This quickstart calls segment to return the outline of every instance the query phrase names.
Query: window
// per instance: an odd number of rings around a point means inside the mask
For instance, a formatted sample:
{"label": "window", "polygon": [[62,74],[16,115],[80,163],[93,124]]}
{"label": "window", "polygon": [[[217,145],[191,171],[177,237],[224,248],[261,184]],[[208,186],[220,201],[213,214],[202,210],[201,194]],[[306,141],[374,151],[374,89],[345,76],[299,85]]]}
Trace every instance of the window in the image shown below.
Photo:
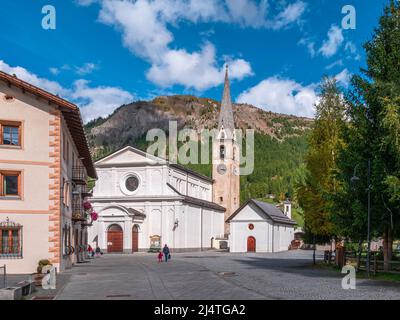
{"label": "window", "polygon": [[68,164],[69,156],[69,143],[67,139],[67,137],[64,133],[63,135],[63,158]]}
{"label": "window", "polygon": [[65,206],[70,207],[71,205],[71,194],[70,183],[63,178],[63,187],[62,191],[63,203]]}
{"label": "window", "polygon": [[139,181],[137,177],[135,176],[130,176],[126,179],[125,183],[126,189],[131,192],[135,191],[138,187],[139,185]]}
{"label": "window", "polygon": [[0,258],[15,258],[22,257],[22,226],[13,222],[10,222],[7,217],[7,221],[0,223]]}
{"label": "window", "polygon": [[222,145],[220,147],[220,159],[225,159],[225,147],[226,146]]}
{"label": "window", "polygon": [[19,122],[7,121],[0,121],[0,144],[2,145],[17,146],[21,146],[21,123]]}
{"label": "window", "polygon": [[21,172],[7,171],[0,171],[0,197],[21,197]]}
{"label": "window", "polygon": [[221,197],[219,198],[221,203],[223,202],[223,197]]}
{"label": "window", "polygon": [[69,255],[72,253],[71,250],[71,227],[66,225],[63,228],[63,248],[64,246],[63,254],[64,256]]}

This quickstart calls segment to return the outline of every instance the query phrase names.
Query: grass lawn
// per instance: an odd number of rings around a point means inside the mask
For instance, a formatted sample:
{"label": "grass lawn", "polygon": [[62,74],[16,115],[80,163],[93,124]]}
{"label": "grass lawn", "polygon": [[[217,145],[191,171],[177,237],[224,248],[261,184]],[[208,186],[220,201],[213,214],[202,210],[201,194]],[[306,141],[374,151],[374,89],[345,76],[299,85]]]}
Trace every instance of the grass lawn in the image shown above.
{"label": "grass lawn", "polygon": [[[400,273],[398,274],[393,273],[379,272],[375,275],[374,276],[371,271],[371,274],[370,279],[372,280],[376,280],[394,282],[399,282],[400,284]],[[314,268],[323,269],[327,269],[340,273],[341,269],[335,265],[333,264],[326,264],[325,262],[319,261],[318,261]],[[357,274],[357,278],[362,279],[367,279],[366,272],[367,271],[360,270]]]}

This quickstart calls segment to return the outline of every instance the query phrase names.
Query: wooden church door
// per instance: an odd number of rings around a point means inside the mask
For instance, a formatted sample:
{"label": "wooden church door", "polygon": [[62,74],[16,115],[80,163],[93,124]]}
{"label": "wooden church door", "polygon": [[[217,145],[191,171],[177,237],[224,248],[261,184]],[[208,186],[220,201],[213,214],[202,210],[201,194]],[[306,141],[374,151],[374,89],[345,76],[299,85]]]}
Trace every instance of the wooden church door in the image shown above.
{"label": "wooden church door", "polygon": [[247,242],[247,252],[256,252],[256,240],[253,236],[249,236],[251,237],[248,237]]}

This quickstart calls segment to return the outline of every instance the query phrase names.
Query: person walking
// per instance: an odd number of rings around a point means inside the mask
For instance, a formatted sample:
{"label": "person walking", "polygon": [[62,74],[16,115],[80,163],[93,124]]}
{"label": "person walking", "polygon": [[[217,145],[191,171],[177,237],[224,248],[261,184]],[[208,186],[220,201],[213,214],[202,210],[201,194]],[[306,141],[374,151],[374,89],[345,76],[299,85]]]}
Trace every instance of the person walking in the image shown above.
{"label": "person walking", "polygon": [[162,263],[163,253],[161,250],[158,255],[158,260],[159,264],[161,261]]}
{"label": "person walking", "polygon": [[163,253],[165,257],[165,262],[168,262],[168,259],[170,259],[170,251],[168,246],[167,245],[166,243],[163,249]]}
{"label": "person walking", "polygon": [[94,255],[94,251],[92,247],[90,246],[92,245],[88,245],[88,251],[87,249],[89,257],[92,258]]}

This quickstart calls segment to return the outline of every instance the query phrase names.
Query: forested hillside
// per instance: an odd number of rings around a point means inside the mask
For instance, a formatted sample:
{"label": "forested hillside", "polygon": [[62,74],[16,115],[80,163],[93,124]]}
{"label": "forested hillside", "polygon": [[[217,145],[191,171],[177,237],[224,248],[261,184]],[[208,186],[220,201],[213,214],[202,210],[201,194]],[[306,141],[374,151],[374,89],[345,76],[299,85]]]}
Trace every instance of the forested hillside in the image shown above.
{"label": "forested hillside", "polygon": [[[307,134],[313,122],[309,119],[263,111],[253,106],[247,105],[233,105],[236,126],[243,129],[255,128],[255,169],[251,175],[241,177],[241,202],[245,201],[250,198],[262,198],[269,194],[274,194],[276,198],[295,197],[294,191],[298,183],[304,180],[304,157],[307,147]],[[141,101],[122,106],[106,119],[101,118],[86,124],[86,131],[91,149],[96,160],[123,147],[129,145],[145,150],[148,144],[145,138],[147,130],[154,128],[160,128],[168,132],[168,121],[173,120],[177,121],[179,129],[186,127],[200,129],[206,128],[211,129],[217,126],[219,103],[213,100],[191,96],[174,96],[170,97],[160,97],[149,102]],[[187,166],[200,173],[211,176],[211,165],[195,165],[191,164]]]}

